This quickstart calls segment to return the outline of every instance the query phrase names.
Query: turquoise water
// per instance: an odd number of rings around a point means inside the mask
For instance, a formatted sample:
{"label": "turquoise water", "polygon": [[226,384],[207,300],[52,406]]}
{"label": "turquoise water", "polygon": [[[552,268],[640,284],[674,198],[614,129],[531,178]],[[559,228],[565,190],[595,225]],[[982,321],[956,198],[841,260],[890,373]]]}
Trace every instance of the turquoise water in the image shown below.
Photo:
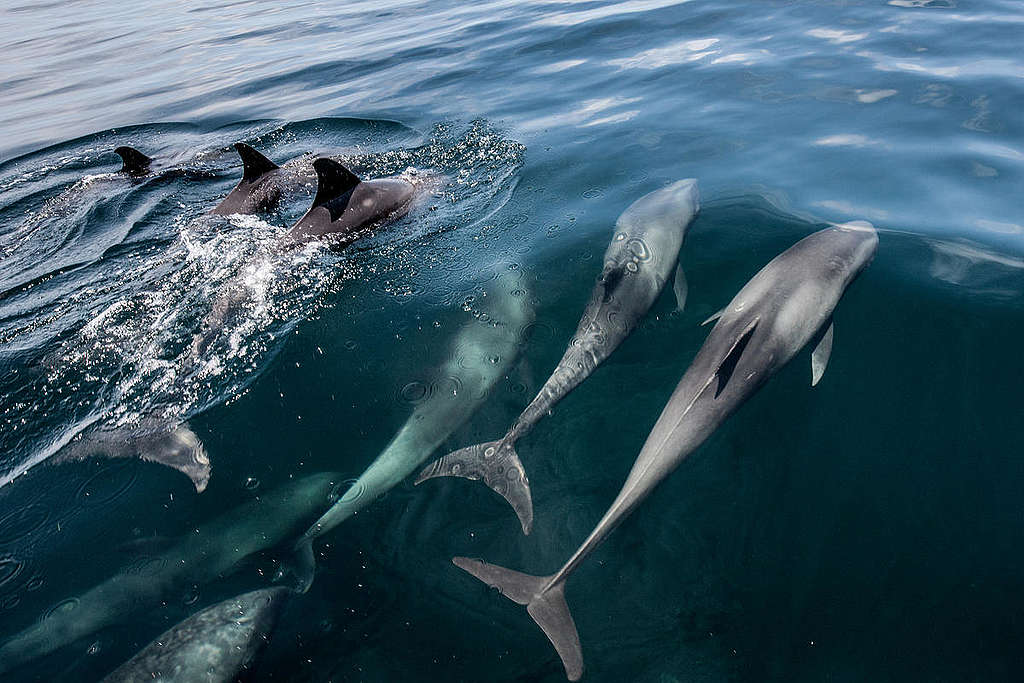
{"label": "turquoise water", "polygon": [[[775,255],[828,221],[867,219],[881,231],[878,255],[837,308],[833,356],[821,385],[809,387],[809,353],[798,356],[667,481],[576,573],[567,588],[591,681],[1018,681],[1024,668],[1021,381],[1024,322],[1024,65],[1018,52],[1024,15],[1018,2],[931,0],[809,3],[633,0],[621,3],[376,3],[300,6],[266,2],[13,4],[0,13],[0,259],[0,641],[63,609],[116,572],[146,573],[184,535],[310,474],[336,471],[339,484],[359,476],[425,397],[451,388],[445,364],[460,360],[459,331],[510,295],[533,311],[522,346],[473,416],[437,452],[499,437],[547,377],[573,333],[618,215],[635,199],[678,178],[698,177],[704,206],[681,252],[691,291],[683,314],[667,292],[623,346],[517,446],[533,485],[536,522],[528,538],[505,503],[481,485],[455,480],[400,485],[317,543],[318,572],[310,592],[291,601],[255,673],[256,680],[565,680],[557,655],[525,613],[449,564],[452,555],[469,555],[533,573],[552,573],[584,538],[615,495],[663,405],[708,332],[699,325]],[[280,257],[272,243],[307,207],[313,188],[303,187],[272,216],[222,219],[205,216],[240,177],[234,141],[246,141],[280,162],[335,154],[366,178],[414,171],[443,179],[404,219],[340,253],[316,246]],[[108,625],[5,675],[5,680],[98,680],[167,628],[208,603],[268,584],[289,543],[287,538],[217,576],[170,586],[164,599],[138,602]],[[201,495],[176,471],[131,459],[52,462],[75,436],[158,420],[189,423],[213,462],[209,486]],[[253,303],[230,320],[200,365],[188,361],[189,347],[218,293],[241,279],[254,292]],[[137,183],[120,176],[112,149],[124,143],[156,157],[160,173]]]}

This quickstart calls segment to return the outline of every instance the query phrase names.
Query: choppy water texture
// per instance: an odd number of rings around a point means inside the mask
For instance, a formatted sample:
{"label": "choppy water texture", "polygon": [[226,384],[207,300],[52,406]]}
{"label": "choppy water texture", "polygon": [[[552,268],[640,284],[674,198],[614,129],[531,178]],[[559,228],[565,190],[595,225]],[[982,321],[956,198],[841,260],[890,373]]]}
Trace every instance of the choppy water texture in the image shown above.
{"label": "choppy water texture", "polygon": [[[691,289],[685,313],[666,296],[619,351],[518,445],[533,486],[537,521],[529,538],[497,495],[466,481],[406,482],[322,540],[314,588],[286,610],[256,680],[564,680],[556,655],[525,613],[450,565],[451,555],[469,555],[537,574],[554,571],[606,510],[669,394],[708,332],[698,326],[773,256],[827,221],[870,219],[882,232],[878,256],[837,309],[833,357],[821,385],[811,390],[808,353],[799,357],[709,441],[575,574],[566,591],[581,634],[588,681],[1018,681],[1024,671],[1024,490],[1021,335],[1024,331],[1024,68],[1019,49],[1024,10],[1011,0],[907,0],[813,3],[632,0],[625,2],[361,3],[307,6],[262,2],[9,4],[0,14],[0,371],[0,640],[79,604],[79,597],[118,571],[149,576],[178,537],[303,475],[329,471],[354,479],[430,392],[457,390],[443,374],[454,335],[498,293],[526,297],[537,313],[522,354],[474,417],[444,444],[447,449],[496,438],[520,411],[558,360],[583,308],[618,213],[641,195],[680,177],[699,177],[704,203],[682,253]],[[235,140],[304,169],[318,153],[336,156],[362,175],[440,179],[402,220],[340,253],[315,245],[281,255],[272,244],[310,202],[309,186],[270,216],[223,219],[206,215],[240,176]],[[214,601],[267,584],[282,550],[272,547],[216,582],[173,586],[169,599],[125,613],[119,623],[5,676],[4,680],[98,680],[169,626]],[[214,463],[209,488],[199,495],[179,473],[135,460],[86,460],[53,466],[46,461],[79,433],[140,428],[153,421],[189,423]],[[197,363],[188,353],[217,293],[240,283],[249,296]],[[140,182],[121,177],[113,147],[133,144],[158,160],[159,173]]]}

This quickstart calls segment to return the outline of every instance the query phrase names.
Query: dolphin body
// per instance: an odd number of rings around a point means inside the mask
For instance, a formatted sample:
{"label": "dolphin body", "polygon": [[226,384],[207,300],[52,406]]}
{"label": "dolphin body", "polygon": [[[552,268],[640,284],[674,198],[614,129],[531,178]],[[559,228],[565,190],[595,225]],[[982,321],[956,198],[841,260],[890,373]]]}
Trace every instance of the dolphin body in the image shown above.
{"label": "dolphin body", "polygon": [[176,600],[193,585],[199,586],[233,571],[247,558],[259,551],[273,547],[297,532],[314,515],[322,511],[333,502],[340,477],[334,473],[320,473],[289,482],[261,497],[238,507],[187,534],[165,552],[149,560],[142,571],[126,569],[84,593],[5,642],[0,648],[0,674],[125,619],[126,615],[142,607],[156,607],[163,601]]}
{"label": "dolphin body", "polygon": [[640,452],[620,492],[590,535],[558,572],[549,576],[532,576],[470,558],[454,557],[453,563],[523,606],[552,642],[561,659],[569,680],[579,680],[583,670],[582,654],[576,627],[564,597],[565,580],[608,534],[644,500],[671,472],[772,376],[812,340],[818,339],[812,358],[812,384],[817,383],[825,369],[832,346],[832,312],[849,285],[874,257],[879,239],[873,226],[861,221],[828,228],[808,236],[775,258],[750,280],[719,315],[719,319],[667,403]]}
{"label": "dolphin body", "polygon": [[210,213],[220,215],[266,213],[274,210],[279,204],[286,190],[294,189],[306,180],[293,170],[282,168],[248,145],[240,142],[233,144],[243,163],[243,176],[237,185]]}
{"label": "dolphin body", "polygon": [[500,440],[474,445],[449,453],[425,468],[417,478],[416,483],[438,476],[459,476],[474,480],[481,479],[510,503],[519,518],[525,535],[531,531],[533,512],[529,482],[514,446],[556,404],[582,382],[631,334],[657,298],[675,269],[675,287],[679,310],[685,305],[686,281],[678,258],[687,230],[699,211],[699,197],[696,179],[684,179],[645,195],[630,206],[617,220],[613,238],[605,253],[603,269],[573,337],[558,365],[535,397]]}
{"label": "dolphin body", "polygon": [[359,237],[363,229],[384,221],[396,220],[407,213],[415,196],[415,186],[402,178],[385,178],[364,181],[335,160],[322,156],[312,163],[317,176],[317,192],[310,208],[291,228],[281,240],[283,246],[292,246],[321,238],[329,238],[335,247],[346,246]]}
{"label": "dolphin body", "polygon": [[103,683],[131,683],[157,679],[171,683],[224,683],[235,680],[239,673],[250,665],[265,644],[290,591],[281,586],[249,592],[208,607],[171,628],[103,679]]}
{"label": "dolphin body", "polygon": [[494,304],[485,308],[489,320],[474,318],[467,322],[453,338],[445,355],[447,361],[437,374],[453,387],[433,390],[416,408],[385,448],[332,507],[301,536],[295,545],[297,566],[293,568],[298,589],[304,591],[312,584],[315,568],[312,543],[398,484],[431,455],[444,440],[473,414],[519,354],[525,332],[534,319],[533,308],[528,294],[520,284],[515,296],[499,286],[487,297]]}

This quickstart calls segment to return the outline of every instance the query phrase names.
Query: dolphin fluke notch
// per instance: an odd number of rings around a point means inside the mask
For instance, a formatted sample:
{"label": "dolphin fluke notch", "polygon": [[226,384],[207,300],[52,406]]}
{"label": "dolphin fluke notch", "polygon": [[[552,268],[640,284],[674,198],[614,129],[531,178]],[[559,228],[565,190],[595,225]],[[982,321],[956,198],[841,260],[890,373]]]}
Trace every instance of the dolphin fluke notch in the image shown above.
{"label": "dolphin fluke notch", "polygon": [[113,151],[121,157],[123,164],[120,172],[133,176],[139,176],[148,173],[152,159],[134,148],[127,146],[120,146]]}
{"label": "dolphin fluke notch", "polygon": [[252,182],[261,176],[272,171],[278,170],[280,167],[255,149],[244,143],[238,142],[233,145],[242,160],[243,166],[243,182]]}
{"label": "dolphin fluke notch", "polygon": [[452,563],[482,581],[516,603],[527,606],[527,611],[552,643],[563,664],[568,680],[576,681],[581,678],[583,671],[582,653],[577,629],[564,597],[564,581],[559,581],[553,585],[549,585],[553,576],[539,577],[511,570],[476,559],[455,556]]}
{"label": "dolphin fluke notch", "polygon": [[506,499],[516,513],[521,523],[524,534],[530,534],[533,517],[532,499],[527,476],[513,445],[504,441],[494,441],[471,446],[454,451],[440,458],[421,470],[416,480],[415,485],[431,478],[445,476],[457,476],[473,480],[482,480],[493,490]]}
{"label": "dolphin fluke notch", "polygon": [[[325,157],[314,160],[313,166],[317,175],[318,183],[317,191],[311,208],[326,206],[331,210],[332,220],[336,220],[337,216],[343,211],[348,199],[347,195],[361,182],[360,178],[340,163]],[[343,203],[335,201],[345,198]],[[340,206],[335,206],[336,202]]]}

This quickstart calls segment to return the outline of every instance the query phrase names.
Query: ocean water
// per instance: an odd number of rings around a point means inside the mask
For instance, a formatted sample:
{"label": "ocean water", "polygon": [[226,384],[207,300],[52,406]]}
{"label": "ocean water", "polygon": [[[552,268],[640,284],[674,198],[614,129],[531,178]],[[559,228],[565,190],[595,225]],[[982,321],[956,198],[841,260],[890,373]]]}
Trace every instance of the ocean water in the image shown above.
{"label": "ocean water", "polygon": [[[166,577],[165,559],[198,529],[220,528],[228,550],[265,536],[267,547],[208,576],[173,582],[157,597],[140,596],[90,632],[54,641],[54,650],[3,674],[4,681],[99,680],[171,625],[217,600],[270,584],[291,542],[328,504],[269,503],[309,476],[330,472],[339,486],[357,477],[426,398],[463,390],[445,369],[464,360],[459,333],[509,301],[530,312],[498,382],[436,453],[499,437],[546,379],[573,334],[619,213],[642,195],[680,178],[698,178],[703,206],[681,252],[690,290],[683,313],[667,290],[634,334],[518,446],[533,488],[536,522],[529,537],[500,497],[467,480],[405,481],[317,542],[317,576],[309,592],[291,599],[252,675],[257,681],[564,681],[558,656],[525,612],[450,564],[452,555],[468,555],[532,573],[553,573],[589,532],[614,497],[663,405],[709,331],[700,325],[772,257],[826,223],[868,219],[881,233],[878,255],[837,307],[832,360],[820,385],[810,388],[809,351],[801,353],[670,477],[578,570],[566,588],[583,647],[587,681],[1014,681],[1024,676],[1024,413],[1020,393],[1024,372],[1024,64],[1019,51],[1024,6],[1012,0],[498,2],[212,3],[14,2],[0,10],[0,613],[0,646],[46,620],[98,610],[88,591],[115,575]],[[399,174],[431,181],[410,214],[339,253],[318,245],[280,255],[273,243],[308,206],[314,187],[304,185],[272,215],[222,218],[206,215],[240,178],[236,140],[303,169],[316,154],[336,155],[365,178]],[[209,455],[213,475],[201,494],[177,471],[135,458],[57,460],[77,438],[154,424],[187,423]],[[218,295],[240,281],[251,295],[196,362],[189,350]],[[120,176],[113,148],[127,143],[156,158],[157,173],[139,181]],[[281,510],[297,515],[294,530],[270,539]]]}

